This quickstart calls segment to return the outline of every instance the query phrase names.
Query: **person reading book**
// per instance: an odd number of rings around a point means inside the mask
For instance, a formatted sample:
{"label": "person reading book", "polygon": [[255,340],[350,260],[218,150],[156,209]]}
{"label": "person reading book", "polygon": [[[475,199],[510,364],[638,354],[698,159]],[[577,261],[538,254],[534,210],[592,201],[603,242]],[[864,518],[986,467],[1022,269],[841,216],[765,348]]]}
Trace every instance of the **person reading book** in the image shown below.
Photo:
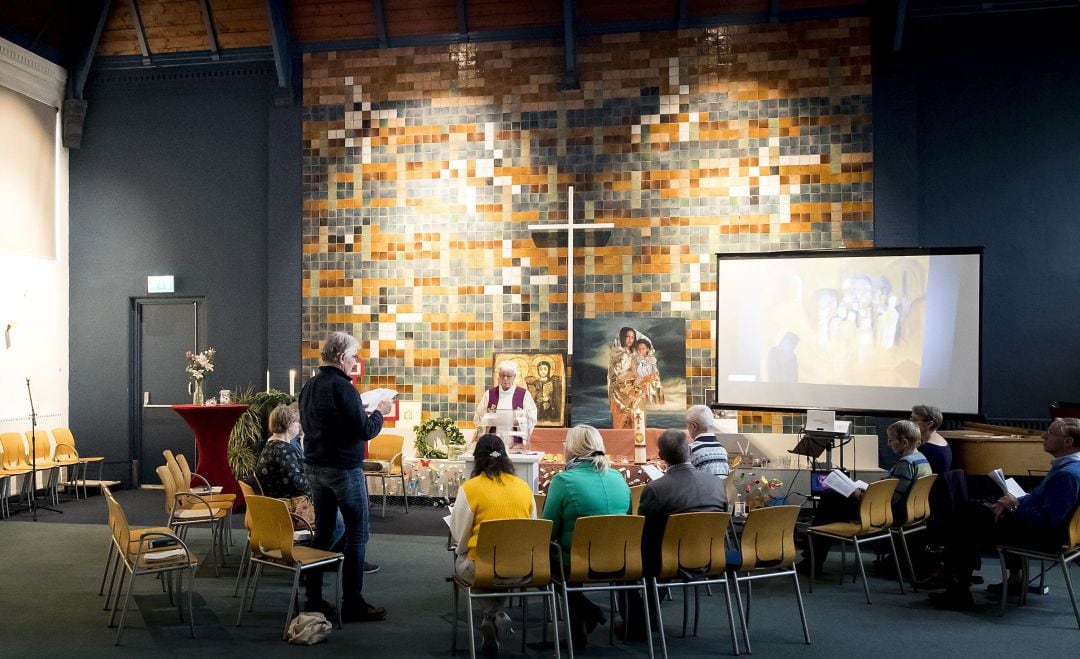
{"label": "person reading book", "polygon": [[[989,507],[977,501],[960,515],[946,544],[943,556],[946,578],[944,591],[929,593],[931,603],[944,608],[962,609],[972,607],[974,603],[970,590],[971,578],[978,561],[980,544],[1006,545],[1053,551],[1068,542],[1068,526],[1072,513],[1080,503],[1080,420],[1073,418],[1056,418],[1042,435],[1043,449],[1052,456],[1051,468],[1041,483],[1031,492],[1019,498],[1007,493]],[[1023,586],[1019,570],[1019,558],[1010,556],[1007,565],[1009,572],[1009,591],[1018,593]],[[1000,592],[1002,584],[990,584],[986,590]]]}
{"label": "person reading book", "polygon": [[[912,421],[902,420],[894,423],[887,428],[887,445],[899,458],[886,477],[895,478],[899,481],[891,501],[893,512],[894,523],[901,523],[905,520],[907,495],[916,479],[932,474],[929,463],[917,449],[920,442],[920,431]],[[839,489],[828,489],[823,493],[811,526],[816,526],[838,522],[858,521],[860,504],[865,491],[865,482],[853,482],[840,472],[834,472],[825,480],[828,486],[831,478]],[[825,560],[833,541],[814,534],[808,541],[814,543],[815,573],[822,573]],[[809,546],[797,567],[802,571],[809,572],[810,564]],[[839,491],[849,492],[846,496]]]}

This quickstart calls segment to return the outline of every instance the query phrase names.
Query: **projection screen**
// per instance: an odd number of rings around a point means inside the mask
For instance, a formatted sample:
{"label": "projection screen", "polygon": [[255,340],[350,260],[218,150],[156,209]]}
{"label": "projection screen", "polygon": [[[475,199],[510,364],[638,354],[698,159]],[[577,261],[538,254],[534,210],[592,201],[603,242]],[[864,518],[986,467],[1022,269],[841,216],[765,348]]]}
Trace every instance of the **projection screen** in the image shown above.
{"label": "projection screen", "polygon": [[897,412],[921,403],[934,405],[949,413],[974,415],[980,413],[980,332],[982,247],[939,249],[849,250],[717,255],[716,374],[717,406],[735,409],[833,409],[850,413]]}

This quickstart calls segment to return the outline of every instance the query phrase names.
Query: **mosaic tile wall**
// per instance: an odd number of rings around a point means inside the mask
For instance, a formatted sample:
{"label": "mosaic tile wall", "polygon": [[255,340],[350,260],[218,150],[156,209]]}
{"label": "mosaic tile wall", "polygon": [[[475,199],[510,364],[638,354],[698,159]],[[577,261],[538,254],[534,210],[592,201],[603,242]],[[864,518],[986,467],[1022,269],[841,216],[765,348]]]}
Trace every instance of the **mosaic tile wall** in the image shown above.
{"label": "mosaic tile wall", "polygon": [[[361,340],[368,385],[392,387],[406,400],[423,400],[424,414],[470,420],[477,395],[490,380],[491,356],[496,351],[540,350],[565,351],[567,339],[566,237],[528,229],[528,224],[566,222],[569,186],[573,186],[576,223],[613,222],[615,229],[589,234],[573,249],[575,318],[627,315],[687,318],[688,403],[704,403],[704,388],[712,388],[715,302],[715,253],[872,246],[872,136],[869,25],[865,18],[832,21],[709,28],[662,33],[635,33],[585,39],[578,43],[580,88],[562,91],[563,49],[555,42],[485,43],[304,55],[304,370],[316,366],[319,341],[332,329],[348,330]],[[784,431],[799,423],[792,415],[745,413],[740,420],[747,431]]]}

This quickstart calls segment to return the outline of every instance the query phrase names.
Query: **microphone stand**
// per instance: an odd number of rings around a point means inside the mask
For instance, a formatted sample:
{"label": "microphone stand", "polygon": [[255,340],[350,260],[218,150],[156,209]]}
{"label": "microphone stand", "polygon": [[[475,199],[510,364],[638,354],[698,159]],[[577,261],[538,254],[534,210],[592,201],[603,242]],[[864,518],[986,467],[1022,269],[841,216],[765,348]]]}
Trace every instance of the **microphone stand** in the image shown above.
{"label": "microphone stand", "polygon": [[33,521],[37,522],[37,512],[38,508],[62,514],[62,511],[54,508],[37,504],[36,499],[37,482],[36,455],[36,413],[33,402],[30,384],[30,379],[26,377],[26,382],[31,410],[31,424],[32,428],[31,437],[31,462],[32,472],[29,491],[29,508],[33,516]]}

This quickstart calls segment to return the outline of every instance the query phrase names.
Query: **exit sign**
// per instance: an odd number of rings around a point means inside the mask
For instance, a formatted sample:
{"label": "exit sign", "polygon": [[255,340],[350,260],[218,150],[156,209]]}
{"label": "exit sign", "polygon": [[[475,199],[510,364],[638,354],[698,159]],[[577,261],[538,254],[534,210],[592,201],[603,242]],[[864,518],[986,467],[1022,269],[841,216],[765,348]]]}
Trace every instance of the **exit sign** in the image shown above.
{"label": "exit sign", "polygon": [[147,276],[147,290],[148,294],[163,293],[174,293],[174,276],[168,275],[166,276]]}

